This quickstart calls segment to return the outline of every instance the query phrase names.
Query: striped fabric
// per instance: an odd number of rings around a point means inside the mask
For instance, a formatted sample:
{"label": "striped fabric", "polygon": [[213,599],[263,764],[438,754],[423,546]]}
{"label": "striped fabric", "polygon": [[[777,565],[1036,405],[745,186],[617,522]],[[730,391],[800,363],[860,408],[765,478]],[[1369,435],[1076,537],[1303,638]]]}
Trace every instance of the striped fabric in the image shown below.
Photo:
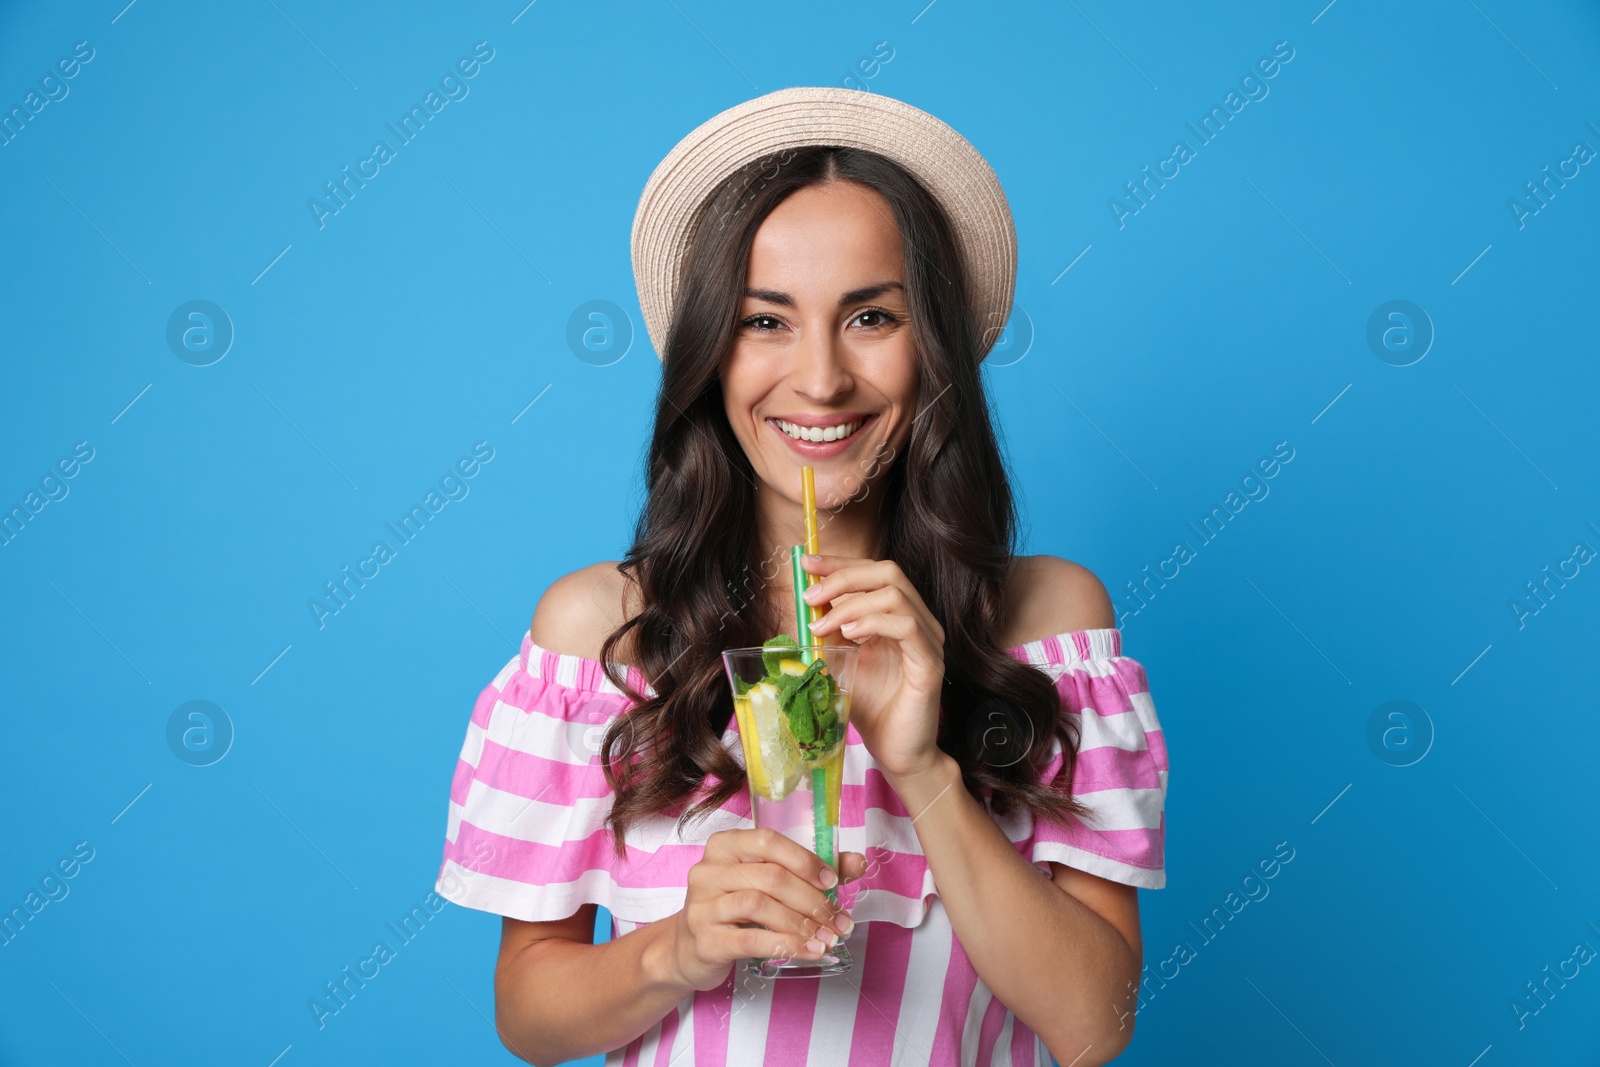
{"label": "striped fabric", "polygon": [[[868,875],[840,888],[838,897],[857,922],[849,942],[857,967],[847,975],[821,979],[760,980],[737,966],[721,988],[692,994],[648,1032],[607,1056],[606,1067],[719,1067],[723,1065],[1040,1064],[1052,1062],[1043,1041],[992,996],[955,937],[907,812],[850,725],[842,781],[838,848],[867,856]],[[689,868],[701,858],[706,839],[717,830],[752,826],[748,794],[742,791],[722,809],[679,834],[675,817],[663,814],[628,831],[626,860],[616,861],[603,821],[611,800],[598,756],[607,723],[630,705],[596,660],[542,649],[525,633],[521,648],[477,698],[453,781],[438,893],[457,904],[528,921],[565,920],[588,902],[608,908],[615,937],[682,910]],[[1164,809],[1168,769],[1165,743],[1141,664],[1121,654],[1121,631],[1107,628],[1060,633],[1006,651],[1049,675],[1081,731],[1073,793],[1093,810],[1090,821],[1038,821],[1024,810],[995,820],[1018,851],[1047,877],[1051,860],[1142,889],[1164,887]],[[734,718],[723,740],[740,765],[744,760]],[[629,667],[626,680],[638,691],[655,695],[640,671]],[[1046,778],[1060,769],[1063,753],[1056,739]]]}

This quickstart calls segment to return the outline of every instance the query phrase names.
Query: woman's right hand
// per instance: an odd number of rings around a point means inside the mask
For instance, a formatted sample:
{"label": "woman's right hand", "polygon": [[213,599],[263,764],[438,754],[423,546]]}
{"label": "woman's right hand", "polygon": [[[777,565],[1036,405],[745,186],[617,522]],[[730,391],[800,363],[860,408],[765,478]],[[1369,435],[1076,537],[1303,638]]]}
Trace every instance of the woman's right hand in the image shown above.
{"label": "woman's right hand", "polygon": [[[674,917],[669,953],[672,969],[679,983],[705,992],[725,982],[732,964],[739,959],[778,956],[816,960],[823,954],[814,946],[835,944],[852,928],[845,915],[825,894],[824,874],[833,870],[813,853],[773,829],[721,830],[709,836],[702,858],[688,870],[685,906]],[[841,885],[861,876],[866,866],[862,853],[840,852]]]}

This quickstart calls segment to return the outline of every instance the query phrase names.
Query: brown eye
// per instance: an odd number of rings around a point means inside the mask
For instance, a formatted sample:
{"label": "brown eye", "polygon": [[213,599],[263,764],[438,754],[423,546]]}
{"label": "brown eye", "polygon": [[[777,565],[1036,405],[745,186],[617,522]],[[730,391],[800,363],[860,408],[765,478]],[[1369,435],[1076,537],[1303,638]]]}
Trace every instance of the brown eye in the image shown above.
{"label": "brown eye", "polygon": [[857,315],[855,321],[865,329],[874,329],[899,321],[894,315],[882,309],[867,309]]}
{"label": "brown eye", "polygon": [[740,324],[744,327],[754,329],[761,332],[766,332],[777,329],[780,324],[773,316],[764,314],[757,314],[746,319]]}

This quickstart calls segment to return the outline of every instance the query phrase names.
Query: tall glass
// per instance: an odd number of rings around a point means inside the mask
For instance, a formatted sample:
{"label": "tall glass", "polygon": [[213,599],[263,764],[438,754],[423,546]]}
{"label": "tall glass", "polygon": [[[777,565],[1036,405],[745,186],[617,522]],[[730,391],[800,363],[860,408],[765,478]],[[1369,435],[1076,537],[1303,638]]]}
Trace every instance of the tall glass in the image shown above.
{"label": "tall glass", "polygon": [[[774,828],[814,853],[839,874],[837,846],[842,772],[857,646],[809,645],[789,648],[739,648],[721,652],[734,695],[735,712],[745,760],[754,826]],[[776,956],[748,961],[750,969],[759,977],[811,977],[845,973],[853,967],[853,960],[842,940],[816,960]],[[825,891],[830,899],[837,900],[837,888]]]}

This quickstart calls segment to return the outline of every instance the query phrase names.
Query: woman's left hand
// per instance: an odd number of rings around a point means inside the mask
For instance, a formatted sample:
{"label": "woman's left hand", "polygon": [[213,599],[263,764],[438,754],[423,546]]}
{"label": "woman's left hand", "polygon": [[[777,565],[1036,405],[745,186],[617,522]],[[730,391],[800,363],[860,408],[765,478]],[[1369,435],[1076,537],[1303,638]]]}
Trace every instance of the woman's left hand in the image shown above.
{"label": "woman's left hand", "polygon": [[934,766],[941,755],[937,743],[940,701],[944,676],[944,629],[896,562],[825,555],[803,557],[802,566],[821,579],[805,591],[806,602],[830,609],[810,627],[817,644],[833,633],[859,646],[851,692],[849,718],[878,765],[888,776],[907,777]]}

